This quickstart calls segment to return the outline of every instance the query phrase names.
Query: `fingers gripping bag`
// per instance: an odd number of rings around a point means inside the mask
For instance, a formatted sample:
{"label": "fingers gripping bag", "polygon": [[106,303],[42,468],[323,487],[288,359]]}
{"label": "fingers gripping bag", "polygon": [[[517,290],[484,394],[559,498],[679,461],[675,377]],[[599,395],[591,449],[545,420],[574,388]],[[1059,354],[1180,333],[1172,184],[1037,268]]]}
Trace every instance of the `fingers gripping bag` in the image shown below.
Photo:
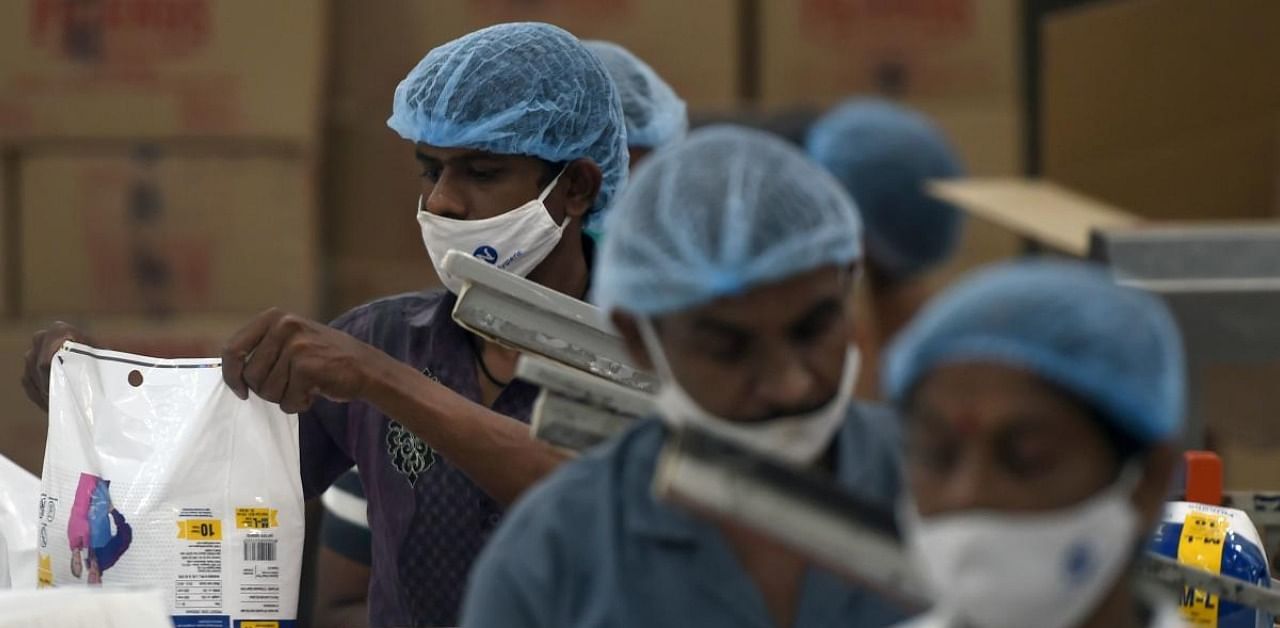
{"label": "fingers gripping bag", "polygon": [[39,516],[38,577],[41,587],[88,586],[155,589],[165,597],[176,628],[288,628],[295,625],[304,530],[303,495],[299,471],[297,418],[255,396],[241,401],[222,381],[220,359],[156,359],[68,343],[56,354],[51,370],[48,436]]}

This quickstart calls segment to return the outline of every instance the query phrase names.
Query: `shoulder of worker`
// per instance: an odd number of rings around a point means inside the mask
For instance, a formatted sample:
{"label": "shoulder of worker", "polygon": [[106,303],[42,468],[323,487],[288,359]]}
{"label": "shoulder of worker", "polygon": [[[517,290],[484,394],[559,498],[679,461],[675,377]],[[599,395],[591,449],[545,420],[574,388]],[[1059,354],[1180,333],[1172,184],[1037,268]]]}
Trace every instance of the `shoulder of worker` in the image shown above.
{"label": "shoulder of worker", "polygon": [[353,308],[331,322],[330,326],[347,332],[356,337],[368,340],[386,329],[402,329],[416,327],[428,327],[448,318],[456,299],[452,293],[440,288],[404,293],[381,298]]}
{"label": "shoulder of worker", "polygon": [[838,482],[866,499],[883,503],[893,503],[897,499],[901,484],[902,429],[899,417],[890,406],[872,402],[856,401],[850,405],[847,419],[838,436],[837,463]]}
{"label": "shoulder of worker", "polygon": [[476,625],[537,626],[564,625],[565,613],[573,615],[601,601],[598,588],[608,585],[609,575],[621,569],[629,510],[637,506],[627,495],[638,494],[651,501],[647,488],[664,433],[660,421],[648,418],[625,433],[557,469],[547,479],[525,493],[507,513],[501,525],[482,552],[472,570],[463,619]]}
{"label": "shoulder of worker", "polygon": [[[486,553],[506,556],[513,561],[525,561],[529,551],[554,552],[562,556],[575,553],[594,556],[618,540],[612,534],[623,522],[631,493],[649,495],[648,488],[664,434],[661,422],[655,419],[644,419],[631,429],[560,467],[543,481],[525,493],[505,516]],[[502,547],[507,544],[518,549],[513,552]]]}

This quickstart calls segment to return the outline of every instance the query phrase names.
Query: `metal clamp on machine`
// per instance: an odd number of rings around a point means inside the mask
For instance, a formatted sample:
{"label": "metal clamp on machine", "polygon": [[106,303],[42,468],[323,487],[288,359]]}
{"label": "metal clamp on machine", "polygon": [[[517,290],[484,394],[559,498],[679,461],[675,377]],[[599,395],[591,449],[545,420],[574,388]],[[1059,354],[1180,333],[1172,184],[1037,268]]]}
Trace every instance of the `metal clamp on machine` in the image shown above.
{"label": "metal clamp on machine", "polygon": [[633,364],[622,340],[609,326],[600,310],[588,304],[497,268],[456,249],[446,255],[443,265],[445,271],[467,283],[458,297],[452,316],[463,327],[484,338],[524,352],[536,354],[636,390],[654,393],[658,383],[656,377]]}
{"label": "metal clamp on machine", "polygon": [[649,394],[637,391],[543,358],[526,354],[521,356],[517,364],[516,377],[539,386],[541,390],[532,412],[531,431],[535,438],[568,450],[581,451],[593,446],[624,430],[635,420],[652,414],[652,400]]}
{"label": "metal clamp on machine", "polygon": [[621,338],[605,323],[605,318],[598,308],[497,268],[460,251],[450,251],[444,261],[444,269],[465,282],[452,314],[455,321],[477,335],[522,352],[515,377],[541,387],[530,418],[533,437],[571,451],[582,451],[625,429],[632,421],[651,412],[650,394],[657,389],[657,378],[633,364]]}
{"label": "metal clamp on machine", "polygon": [[831,570],[853,580],[870,586],[914,609],[927,606],[928,600],[905,555],[893,514],[864,501],[816,473],[800,471],[752,453],[697,429],[683,429],[670,434],[659,458],[653,485],[655,496],[710,517],[740,523],[775,538]]}

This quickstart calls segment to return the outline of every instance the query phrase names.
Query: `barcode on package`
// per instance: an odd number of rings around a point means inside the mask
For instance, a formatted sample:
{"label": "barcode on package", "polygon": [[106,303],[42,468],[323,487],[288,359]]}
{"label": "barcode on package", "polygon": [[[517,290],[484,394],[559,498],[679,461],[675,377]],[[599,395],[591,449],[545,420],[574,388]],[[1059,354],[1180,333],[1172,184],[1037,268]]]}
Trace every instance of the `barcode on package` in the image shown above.
{"label": "barcode on package", "polygon": [[243,547],[245,561],[277,561],[277,540],[273,539],[245,539]]}

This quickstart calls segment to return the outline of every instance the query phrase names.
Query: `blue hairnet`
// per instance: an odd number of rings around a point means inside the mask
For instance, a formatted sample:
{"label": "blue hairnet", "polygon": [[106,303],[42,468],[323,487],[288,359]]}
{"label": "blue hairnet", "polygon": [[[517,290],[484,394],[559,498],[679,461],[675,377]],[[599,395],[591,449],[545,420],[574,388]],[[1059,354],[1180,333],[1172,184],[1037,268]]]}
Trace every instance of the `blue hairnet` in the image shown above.
{"label": "blue hairnet", "polygon": [[652,68],[623,47],[610,42],[594,40],[582,42],[601,62],[614,81],[621,99],[627,130],[628,146],[646,148],[657,148],[685,136],[688,126],[686,104]]}
{"label": "blue hairnet", "polygon": [[827,265],[850,265],[861,257],[861,225],[852,199],[829,174],[781,139],[765,133],[732,126],[711,126],[692,133],[686,140],[663,149],[643,163],[607,219],[606,234],[596,265],[594,300],[606,310],[621,309],[643,316],[682,310]]}
{"label": "blue hairnet", "polygon": [[929,370],[946,363],[989,361],[1025,369],[1085,402],[1123,432],[1146,444],[1172,439],[1180,430],[1185,408],[1184,360],[1179,332],[1163,303],[1149,294],[1116,285],[1102,269],[1085,263],[1036,261],[997,265],[969,277],[930,304],[894,343],[883,371],[886,395],[900,405]]}
{"label": "blue hairnet", "polygon": [[907,279],[945,260],[953,250],[959,238],[963,215],[956,207],[927,195],[926,182],[931,179],[955,177],[963,174],[960,161],[939,131],[922,115],[887,101],[867,99],[848,101],[820,118],[809,131],[807,145],[808,154],[828,169],[844,184],[859,206],[865,226],[865,238],[868,260],[891,279]]}
{"label": "blue hairnet", "polygon": [[607,207],[627,176],[628,160],[623,114],[616,89],[600,62],[571,34],[553,25],[538,23],[511,23],[492,26],[469,34],[431,50],[396,88],[392,113],[386,124],[407,140],[443,147],[476,149],[500,154],[532,156],[553,162],[564,162],[590,157],[603,171],[603,183],[593,209]]}

